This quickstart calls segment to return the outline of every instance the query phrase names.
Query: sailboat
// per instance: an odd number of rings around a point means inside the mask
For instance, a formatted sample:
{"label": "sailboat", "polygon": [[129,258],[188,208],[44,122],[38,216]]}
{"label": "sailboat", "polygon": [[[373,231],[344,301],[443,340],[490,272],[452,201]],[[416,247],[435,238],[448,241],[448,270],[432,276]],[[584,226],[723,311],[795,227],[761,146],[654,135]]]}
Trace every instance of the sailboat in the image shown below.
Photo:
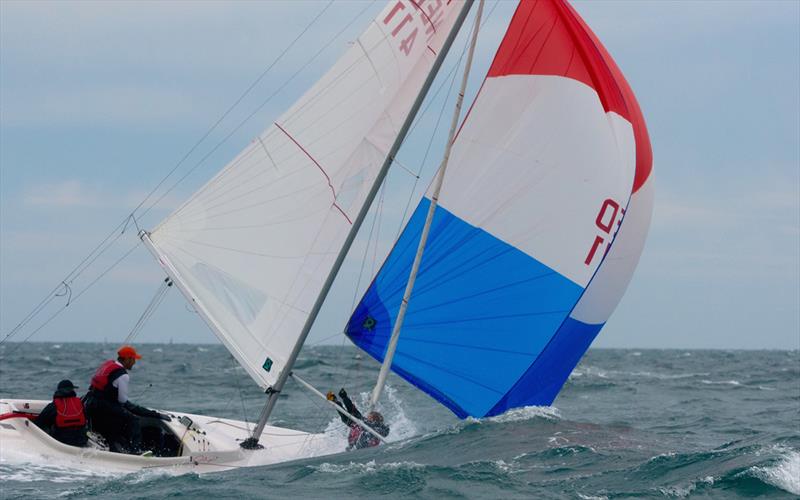
{"label": "sailboat", "polygon": [[[620,300],[636,266],[648,230],[653,201],[652,158],[645,123],[633,93],[612,58],[574,9],[564,0],[520,1],[476,98],[462,120],[458,100],[444,157],[436,176],[349,319],[344,333],[360,348],[383,364],[372,398],[377,403],[388,371],[394,372],[461,417],[485,417],[527,405],[549,405]],[[244,422],[159,409],[176,417],[157,425],[173,446],[161,456],[141,457],[62,445],[30,422],[48,401],[0,399],[0,456],[63,461],[92,468],[129,471],[158,467],[180,472],[206,472],[269,464],[337,452],[328,436],[267,425],[271,413],[289,377],[324,397],[292,370],[307,335],[447,53],[473,5],[473,0],[391,0],[338,62],[288,110],[207,183],[151,231],[141,231],[139,237],[183,295],[268,398],[252,433]],[[476,11],[468,60],[472,60],[483,1]],[[460,93],[463,99],[467,68]]]}

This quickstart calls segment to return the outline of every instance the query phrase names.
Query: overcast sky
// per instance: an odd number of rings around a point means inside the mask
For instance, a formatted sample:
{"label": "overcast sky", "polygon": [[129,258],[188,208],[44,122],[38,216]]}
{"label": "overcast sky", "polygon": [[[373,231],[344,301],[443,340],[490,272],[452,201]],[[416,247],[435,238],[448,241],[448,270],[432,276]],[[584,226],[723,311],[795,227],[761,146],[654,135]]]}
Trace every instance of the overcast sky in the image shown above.
{"label": "overcast sky", "polygon": [[[594,346],[640,348],[800,348],[800,1],[679,2],[675,1],[575,2],[575,7],[602,40],[631,83],[646,117],[653,145],[656,197],[653,223],[641,262],[624,299]],[[328,2],[68,2],[0,0],[0,338],[6,335],[124,218],[323,9]],[[342,53],[384,4],[354,1],[331,6],[182,165],[181,174],[196,164],[228,134],[233,134],[138,223],[150,228],[220,168],[311,85]],[[132,228],[72,284],[70,307],[34,335],[31,340],[119,342],[130,332],[164,276],[143,247],[87,289],[99,275],[138,241]],[[215,338],[177,294],[172,292],[137,340],[141,341],[216,342]],[[357,279],[367,241],[360,239],[309,341],[342,343],[340,332],[357,294]],[[418,191],[426,185],[441,148],[423,156],[448,90],[451,57],[433,89],[439,89],[399,157],[404,166],[424,172]],[[488,19],[480,43],[469,98],[482,78],[513,10],[513,2],[487,0]],[[381,225],[380,249],[391,244],[414,182],[401,171],[390,174]],[[65,303],[67,296],[55,299],[14,338],[24,339]],[[267,101],[295,73],[288,86]],[[244,117],[267,102],[249,121]]]}

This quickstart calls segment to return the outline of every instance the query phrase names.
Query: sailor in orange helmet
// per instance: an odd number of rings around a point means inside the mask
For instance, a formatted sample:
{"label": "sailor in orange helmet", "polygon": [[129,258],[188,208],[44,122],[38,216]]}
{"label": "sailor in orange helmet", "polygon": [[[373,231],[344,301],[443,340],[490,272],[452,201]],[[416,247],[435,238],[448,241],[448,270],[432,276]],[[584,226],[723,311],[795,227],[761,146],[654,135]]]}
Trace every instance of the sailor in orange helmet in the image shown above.
{"label": "sailor in orange helmet", "polygon": [[141,357],[132,346],[125,345],[119,348],[117,360],[105,360],[96,371],[92,378],[85,402],[86,412],[91,422],[92,430],[102,435],[108,443],[111,450],[121,452],[135,454],[141,453],[141,428],[139,417],[159,418],[167,421],[171,420],[169,416],[134,404],[128,399],[130,379],[129,371]]}

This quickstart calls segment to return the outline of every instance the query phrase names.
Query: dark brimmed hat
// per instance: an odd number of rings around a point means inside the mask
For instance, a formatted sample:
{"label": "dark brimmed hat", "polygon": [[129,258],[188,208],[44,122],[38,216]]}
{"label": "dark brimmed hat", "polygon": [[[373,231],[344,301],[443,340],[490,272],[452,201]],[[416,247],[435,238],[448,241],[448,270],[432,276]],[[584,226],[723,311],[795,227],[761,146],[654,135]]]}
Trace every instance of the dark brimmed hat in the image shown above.
{"label": "dark brimmed hat", "polygon": [[64,379],[66,380],[63,380],[58,383],[57,390],[74,390],[78,388],[78,387],[73,385],[73,383],[69,380]]}

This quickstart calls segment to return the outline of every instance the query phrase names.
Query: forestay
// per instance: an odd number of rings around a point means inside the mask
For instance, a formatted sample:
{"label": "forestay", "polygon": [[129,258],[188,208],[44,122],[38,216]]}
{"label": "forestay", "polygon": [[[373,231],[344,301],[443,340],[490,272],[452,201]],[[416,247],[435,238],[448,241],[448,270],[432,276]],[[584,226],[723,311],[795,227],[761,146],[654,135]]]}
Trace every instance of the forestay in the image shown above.
{"label": "forestay", "polygon": [[178,278],[196,306],[219,337],[256,382],[265,389],[278,379],[312,306],[376,174],[399,130],[464,2],[435,0],[399,0],[390,2],[331,70],[217,175],[155,229],[150,237],[164,266]]}
{"label": "forestay", "polygon": [[[575,11],[565,1],[521,1],[476,99],[458,135],[392,367],[394,371],[444,404],[460,417],[495,415],[514,407],[550,404],[621,298],[641,254],[652,211],[651,150],[644,121],[632,91],[609,54]],[[347,325],[347,334],[358,346],[382,361],[430,202],[429,192],[419,205]]]}

